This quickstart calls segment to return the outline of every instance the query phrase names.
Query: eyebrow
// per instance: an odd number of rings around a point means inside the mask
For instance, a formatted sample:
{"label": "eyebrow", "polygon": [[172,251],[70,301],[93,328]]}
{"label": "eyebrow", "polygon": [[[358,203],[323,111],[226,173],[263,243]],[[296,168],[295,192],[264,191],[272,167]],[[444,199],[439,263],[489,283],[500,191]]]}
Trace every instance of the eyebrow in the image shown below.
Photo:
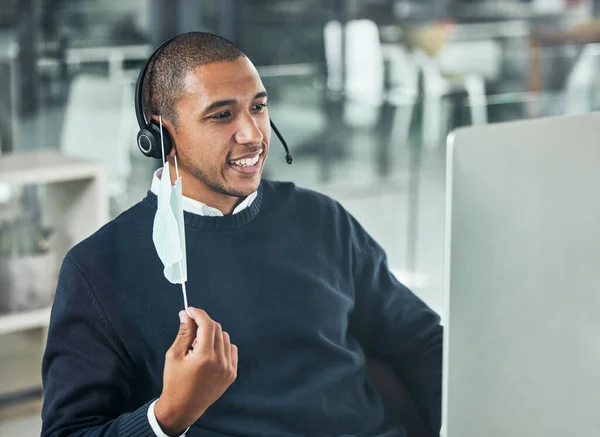
{"label": "eyebrow", "polygon": [[[234,99],[226,99],[228,100],[223,100],[214,102],[205,108],[204,113],[208,113],[219,108],[225,107],[226,106],[235,105],[238,101]],[[254,100],[261,98],[267,97],[267,91],[263,91],[256,94],[253,99]]]}

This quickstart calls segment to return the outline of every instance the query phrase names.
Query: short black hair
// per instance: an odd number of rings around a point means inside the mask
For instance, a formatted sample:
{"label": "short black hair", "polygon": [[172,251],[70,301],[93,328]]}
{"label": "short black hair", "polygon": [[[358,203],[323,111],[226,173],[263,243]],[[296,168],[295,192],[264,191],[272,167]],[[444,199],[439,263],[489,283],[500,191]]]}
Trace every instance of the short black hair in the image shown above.
{"label": "short black hair", "polygon": [[176,105],[182,94],[185,78],[189,72],[201,66],[218,62],[230,62],[246,55],[240,48],[230,41],[222,37],[207,32],[190,32],[178,36],[166,45],[150,62],[147,69],[142,89],[143,104],[142,108],[147,121],[153,114],[160,115],[168,119],[177,127],[177,118]]}

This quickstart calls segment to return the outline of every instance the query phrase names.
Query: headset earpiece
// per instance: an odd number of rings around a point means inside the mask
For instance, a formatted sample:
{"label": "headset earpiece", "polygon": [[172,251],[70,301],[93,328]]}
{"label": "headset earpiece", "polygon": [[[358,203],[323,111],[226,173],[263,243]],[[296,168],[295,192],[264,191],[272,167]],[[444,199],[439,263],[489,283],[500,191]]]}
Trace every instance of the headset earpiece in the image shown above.
{"label": "headset earpiece", "polygon": [[[158,159],[162,158],[160,126],[153,121],[151,121],[146,128],[141,128],[137,135],[137,144],[140,151],[146,156]],[[172,148],[172,141],[168,131],[163,125],[163,139],[165,151],[165,156],[168,156]]]}
{"label": "headset earpiece", "polygon": [[[136,84],[135,93],[135,108],[136,116],[140,130],[137,135],[137,144],[140,151],[146,156],[158,159],[162,159],[161,134],[159,124],[152,120],[147,121],[143,113],[142,104],[142,95],[144,79],[152,60],[158,57],[163,48],[170,42],[178,36],[176,36],[166,41],[157,48],[140,71]],[[163,138],[165,150],[165,157],[169,154],[173,143],[168,131],[165,127],[163,130]]]}

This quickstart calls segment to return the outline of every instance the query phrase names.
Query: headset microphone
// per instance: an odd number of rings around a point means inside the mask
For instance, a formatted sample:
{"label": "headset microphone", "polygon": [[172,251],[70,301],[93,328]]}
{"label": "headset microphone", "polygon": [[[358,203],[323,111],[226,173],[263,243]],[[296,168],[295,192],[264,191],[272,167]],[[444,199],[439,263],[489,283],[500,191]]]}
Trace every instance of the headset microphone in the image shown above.
{"label": "headset microphone", "polygon": [[285,156],[287,164],[291,165],[293,161],[293,159],[288,147],[288,146],[282,135],[281,135],[279,131],[272,121],[270,121],[271,127],[279,139],[283,146],[285,150],[286,154],[286,156]]}

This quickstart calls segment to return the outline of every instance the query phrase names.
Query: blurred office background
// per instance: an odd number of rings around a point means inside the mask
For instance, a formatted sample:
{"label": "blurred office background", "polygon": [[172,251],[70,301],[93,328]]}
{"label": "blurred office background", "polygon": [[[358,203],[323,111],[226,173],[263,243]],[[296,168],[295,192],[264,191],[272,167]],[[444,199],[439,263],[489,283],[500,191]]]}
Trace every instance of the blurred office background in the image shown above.
{"label": "blurred office background", "polygon": [[331,195],[350,210],[387,251],[390,266],[399,278],[435,309],[441,312],[444,252],[445,138],[456,127],[562,114],[577,114],[600,109],[598,64],[600,52],[600,1],[578,0],[0,0],[0,435],[39,436],[41,387],[40,358],[58,266],[66,249],[104,222],[143,198],[159,162],[143,157],[136,149],[133,88],[140,67],[159,42],[189,29],[215,32],[237,42],[254,61],[268,90],[270,114],[291,147],[295,163],[288,167],[275,137],[265,177],[290,181]]}

